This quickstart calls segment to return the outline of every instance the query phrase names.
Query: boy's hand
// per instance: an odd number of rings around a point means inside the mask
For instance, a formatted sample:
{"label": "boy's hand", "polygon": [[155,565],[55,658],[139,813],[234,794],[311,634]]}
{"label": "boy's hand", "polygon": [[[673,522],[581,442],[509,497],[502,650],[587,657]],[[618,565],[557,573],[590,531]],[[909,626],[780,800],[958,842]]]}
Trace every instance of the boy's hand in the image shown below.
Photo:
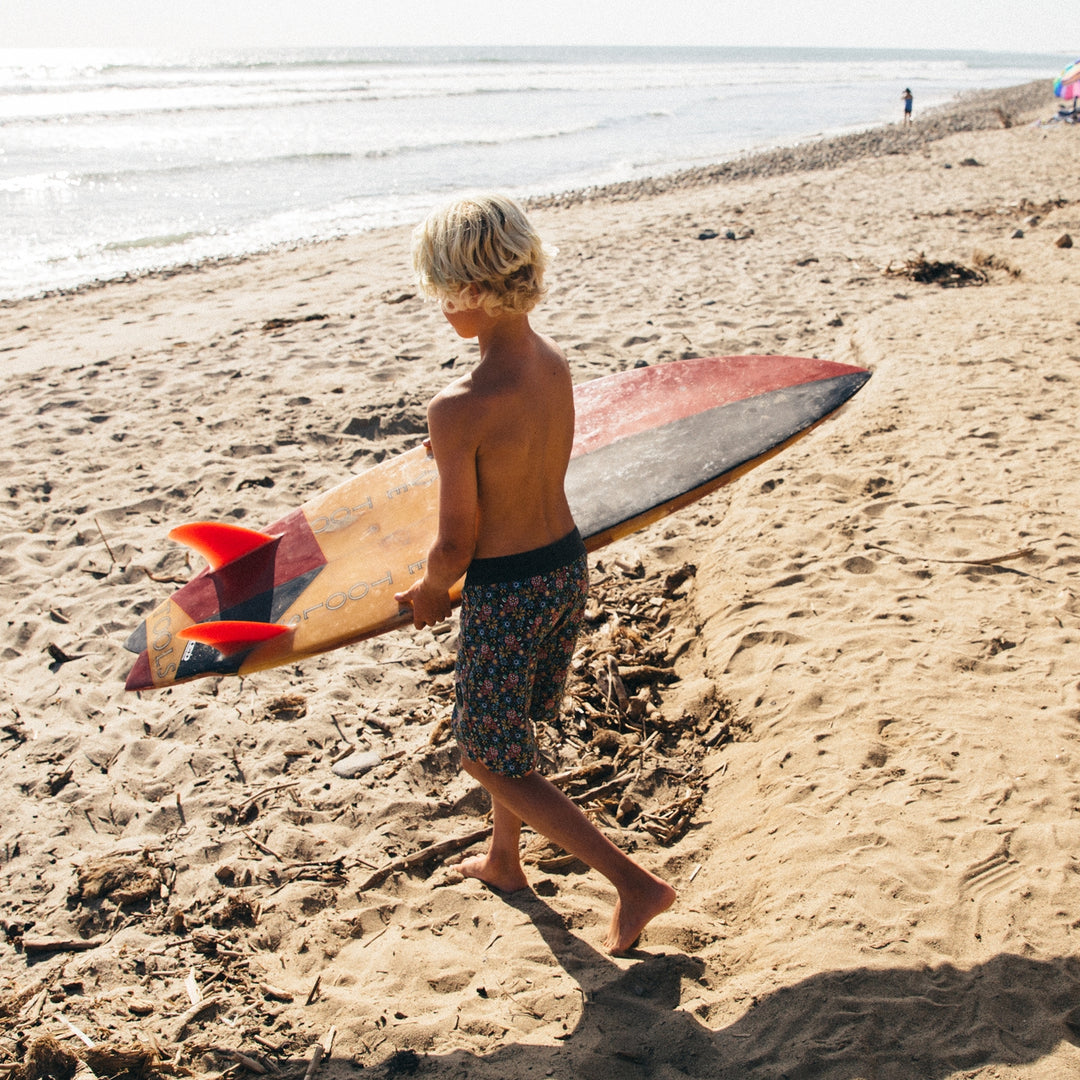
{"label": "boy's hand", "polygon": [[448,592],[444,591],[440,592],[429,589],[424,578],[412,585],[407,591],[395,594],[395,600],[402,605],[408,604],[412,607],[414,627],[418,629],[441,622],[450,616],[452,608]]}

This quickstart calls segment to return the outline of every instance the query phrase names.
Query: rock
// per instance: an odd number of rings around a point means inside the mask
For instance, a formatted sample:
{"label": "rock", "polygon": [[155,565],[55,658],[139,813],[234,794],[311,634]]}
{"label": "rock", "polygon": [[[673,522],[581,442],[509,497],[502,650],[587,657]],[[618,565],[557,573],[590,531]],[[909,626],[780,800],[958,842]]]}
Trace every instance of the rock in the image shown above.
{"label": "rock", "polygon": [[332,765],[332,771],[335,775],[345,778],[354,778],[361,775],[381,763],[381,755],[375,751],[362,751],[347,756]]}
{"label": "rock", "polygon": [[1073,245],[1073,241],[1071,235],[1067,233],[1065,233],[1055,241],[1055,246],[1062,249],[1071,248]]}

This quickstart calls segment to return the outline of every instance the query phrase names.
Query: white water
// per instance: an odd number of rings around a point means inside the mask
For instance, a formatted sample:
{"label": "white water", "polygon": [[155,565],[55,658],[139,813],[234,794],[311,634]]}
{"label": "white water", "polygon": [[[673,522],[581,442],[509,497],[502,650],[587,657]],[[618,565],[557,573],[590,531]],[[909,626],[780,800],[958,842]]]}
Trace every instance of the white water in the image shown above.
{"label": "white water", "polygon": [[969,90],[1050,78],[1065,64],[1062,58],[1019,55],[851,50],[615,49],[283,50],[167,56],[131,52],[0,50],[0,300],[144,270],[415,220],[453,190],[493,187],[521,194],[548,193],[712,163],[751,150],[898,120],[904,86],[914,91],[916,112]]}

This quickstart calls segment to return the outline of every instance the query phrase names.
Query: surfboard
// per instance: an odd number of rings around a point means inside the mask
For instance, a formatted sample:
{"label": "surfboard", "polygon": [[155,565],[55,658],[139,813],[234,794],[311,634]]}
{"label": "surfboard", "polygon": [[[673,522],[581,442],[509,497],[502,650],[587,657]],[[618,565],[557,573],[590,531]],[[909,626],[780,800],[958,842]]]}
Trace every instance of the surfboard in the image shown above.
{"label": "surfboard", "polygon": [[[420,576],[437,527],[438,473],[429,451],[421,445],[343,481],[260,531],[207,521],[181,525],[168,535],[202,553],[209,565],[149,612],[125,644],[138,657],[125,682],[128,690],[160,688],[206,676],[245,675],[345,646],[411,623],[411,612],[392,599]],[[578,385],[575,389],[576,429],[565,486],[575,520],[591,552],[698,500],[783,450],[848,401],[871,376],[867,370],[822,360],[781,356],[743,356],[691,359],[629,370]],[[460,598],[461,581],[451,591],[454,602]]]}

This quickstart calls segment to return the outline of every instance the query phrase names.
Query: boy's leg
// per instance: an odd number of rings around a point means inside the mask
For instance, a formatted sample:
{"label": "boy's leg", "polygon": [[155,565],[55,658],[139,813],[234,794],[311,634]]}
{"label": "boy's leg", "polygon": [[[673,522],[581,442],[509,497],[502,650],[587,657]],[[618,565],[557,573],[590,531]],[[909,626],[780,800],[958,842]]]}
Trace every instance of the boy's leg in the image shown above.
{"label": "boy's leg", "polygon": [[501,892],[512,892],[529,887],[520,860],[520,843],[521,819],[493,796],[493,829],[488,851],[485,855],[464,860],[456,867],[463,876],[477,878]]}
{"label": "boy's leg", "polygon": [[648,922],[674,903],[675,893],[671,886],[633,861],[601,833],[566,795],[535,771],[519,778],[500,775],[463,755],[462,766],[490,792],[496,808],[500,806],[514,818],[524,822],[608,878],[618,891],[618,899],[605,944],[612,953],[621,953],[631,948]]}

